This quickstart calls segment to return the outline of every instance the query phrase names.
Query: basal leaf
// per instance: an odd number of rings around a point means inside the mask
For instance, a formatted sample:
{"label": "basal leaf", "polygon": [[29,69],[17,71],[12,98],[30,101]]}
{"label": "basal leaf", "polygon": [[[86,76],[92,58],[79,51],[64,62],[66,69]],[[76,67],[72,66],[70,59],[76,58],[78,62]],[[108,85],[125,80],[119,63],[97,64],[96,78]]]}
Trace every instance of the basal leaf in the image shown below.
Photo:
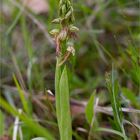
{"label": "basal leaf", "polygon": [[72,132],[71,119],[70,106],[69,91],[68,79],[67,70],[66,66],[65,66],[62,73],[60,80],[59,88],[60,96],[60,100],[61,114],[60,125],[61,129],[60,132],[61,140],[72,140]]}
{"label": "basal leaf", "polygon": [[55,91],[56,105],[56,109],[57,119],[59,128],[60,130],[60,125],[61,113],[60,100],[59,84],[61,75],[61,67],[58,66],[59,62],[59,59],[57,59],[56,69],[55,74]]}

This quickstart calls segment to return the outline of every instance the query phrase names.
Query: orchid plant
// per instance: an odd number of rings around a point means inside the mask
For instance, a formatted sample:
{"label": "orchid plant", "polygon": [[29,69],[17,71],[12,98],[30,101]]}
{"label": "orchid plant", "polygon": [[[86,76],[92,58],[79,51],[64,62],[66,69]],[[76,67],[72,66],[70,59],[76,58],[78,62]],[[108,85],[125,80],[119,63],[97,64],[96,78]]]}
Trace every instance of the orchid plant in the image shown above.
{"label": "orchid plant", "polygon": [[55,42],[56,46],[56,57],[57,61],[56,63],[55,82],[55,87],[56,107],[56,111],[58,124],[60,135],[60,139],[63,140],[72,140],[72,126],[70,108],[69,90],[68,75],[68,71],[66,70],[70,67],[68,67],[66,62],[70,59],[70,57],[75,55],[74,40],[77,36],[76,32],[77,33],[79,29],[75,26],[73,24],[75,20],[74,17],[74,11],[73,7],[72,2],[71,0],[59,0],[59,17],[53,20],[52,23],[59,24],[59,28],[55,29],[53,29],[50,33],[52,36]]}

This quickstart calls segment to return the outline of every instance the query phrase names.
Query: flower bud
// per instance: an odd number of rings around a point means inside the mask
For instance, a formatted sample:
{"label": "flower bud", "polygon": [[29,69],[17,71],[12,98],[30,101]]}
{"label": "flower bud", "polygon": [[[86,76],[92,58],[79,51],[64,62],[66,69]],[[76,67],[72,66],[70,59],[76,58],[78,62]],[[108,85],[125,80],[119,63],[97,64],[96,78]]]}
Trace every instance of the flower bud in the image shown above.
{"label": "flower bud", "polygon": [[61,22],[63,20],[61,18],[57,18],[53,20],[52,23],[56,23],[57,24]]}
{"label": "flower bud", "polygon": [[66,13],[65,18],[65,19],[69,18],[72,13],[72,10],[70,10]]}
{"label": "flower bud", "polygon": [[67,5],[69,5],[70,7],[71,3],[69,0],[67,1]]}
{"label": "flower bud", "polygon": [[72,13],[71,19],[70,19],[72,23],[75,21],[75,18],[73,14]]}
{"label": "flower bud", "polygon": [[61,6],[63,4],[63,0],[60,0],[59,2],[59,6]]}
{"label": "flower bud", "polygon": [[62,10],[62,15],[64,16],[66,12],[66,8],[65,4],[61,6],[63,7],[61,8]]}
{"label": "flower bud", "polygon": [[50,31],[50,34],[53,36],[57,35],[59,33],[59,29],[54,29]]}
{"label": "flower bud", "polygon": [[67,51],[70,52],[74,57],[75,53],[75,50],[73,46],[68,46]]}
{"label": "flower bud", "polygon": [[74,46],[73,43],[74,42],[69,41],[67,44],[68,48],[67,46],[67,51],[71,53],[72,53],[73,57],[75,54],[75,50],[73,46]]}
{"label": "flower bud", "polygon": [[79,31],[79,28],[75,27],[77,26],[70,25],[69,29],[71,32],[75,32]]}
{"label": "flower bud", "polygon": [[62,41],[66,40],[67,36],[67,31],[66,30],[62,30],[59,35],[59,39]]}

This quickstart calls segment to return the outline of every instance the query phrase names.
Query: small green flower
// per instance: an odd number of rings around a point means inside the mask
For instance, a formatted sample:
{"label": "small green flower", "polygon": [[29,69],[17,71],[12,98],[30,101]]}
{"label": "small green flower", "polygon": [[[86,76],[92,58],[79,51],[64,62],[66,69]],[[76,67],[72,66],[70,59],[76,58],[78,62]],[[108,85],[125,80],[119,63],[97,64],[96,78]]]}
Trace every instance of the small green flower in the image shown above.
{"label": "small green flower", "polygon": [[60,29],[54,29],[50,31],[50,33],[53,37],[54,36],[58,35],[60,31],[58,30]]}
{"label": "small green flower", "polygon": [[[52,23],[60,24],[60,30],[58,29],[53,29],[50,33],[54,38],[55,36],[56,48],[56,52],[58,56],[63,57],[68,53],[74,55],[75,53],[75,51],[73,43],[70,43],[70,41],[74,40],[76,36],[76,32],[80,31],[79,30],[76,26],[73,25],[74,19],[74,12],[72,4],[72,1],[70,0],[59,0],[59,17],[53,20]],[[67,47],[64,49],[62,49],[62,46]],[[62,50],[66,50],[64,51],[62,53]]]}
{"label": "small green flower", "polygon": [[59,37],[60,41],[62,41],[66,40],[67,36],[67,30],[63,29],[65,30],[63,30],[59,33]]}
{"label": "small green flower", "polygon": [[79,31],[79,28],[75,27],[77,26],[70,25],[69,29],[71,32],[75,32]]}
{"label": "small green flower", "polygon": [[61,23],[62,19],[63,18],[57,18],[53,20],[52,23],[56,23],[57,24]]}

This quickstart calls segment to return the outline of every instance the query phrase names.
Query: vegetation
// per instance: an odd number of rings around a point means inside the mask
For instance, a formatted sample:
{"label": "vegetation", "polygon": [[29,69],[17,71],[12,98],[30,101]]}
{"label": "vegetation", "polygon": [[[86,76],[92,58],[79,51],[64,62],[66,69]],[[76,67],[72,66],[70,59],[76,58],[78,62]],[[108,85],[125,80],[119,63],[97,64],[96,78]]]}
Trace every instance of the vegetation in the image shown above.
{"label": "vegetation", "polygon": [[86,140],[140,140],[140,23],[139,0],[93,0],[61,0],[57,1],[51,0],[32,0],[28,1],[24,0],[5,0],[1,2],[0,25],[1,23],[0,32],[1,43],[0,58],[0,69],[1,73],[0,88],[0,140]]}

